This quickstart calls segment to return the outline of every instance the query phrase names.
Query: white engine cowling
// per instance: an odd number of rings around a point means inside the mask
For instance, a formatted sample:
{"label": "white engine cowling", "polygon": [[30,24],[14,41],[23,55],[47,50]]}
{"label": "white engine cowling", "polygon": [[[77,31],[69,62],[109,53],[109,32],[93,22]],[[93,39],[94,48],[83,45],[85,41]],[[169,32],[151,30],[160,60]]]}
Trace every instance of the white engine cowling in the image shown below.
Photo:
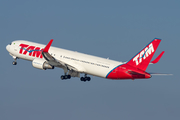
{"label": "white engine cowling", "polygon": [[38,69],[44,70],[49,69],[54,69],[54,66],[49,65],[46,60],[38,58],[34,59],[32,62],[32,66]]}

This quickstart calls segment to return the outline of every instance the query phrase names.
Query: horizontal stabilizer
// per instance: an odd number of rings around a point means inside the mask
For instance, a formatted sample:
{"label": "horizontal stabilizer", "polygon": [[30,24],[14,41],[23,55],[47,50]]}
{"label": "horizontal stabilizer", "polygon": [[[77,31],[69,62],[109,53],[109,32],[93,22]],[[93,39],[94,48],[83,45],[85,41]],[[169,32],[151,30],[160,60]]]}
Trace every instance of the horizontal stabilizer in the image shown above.
{"label": "horizontal stabilizer", "polygon": [[162,51],[160,55],[154,60],[149,63],[155,64],[160,60],[165,51]]}

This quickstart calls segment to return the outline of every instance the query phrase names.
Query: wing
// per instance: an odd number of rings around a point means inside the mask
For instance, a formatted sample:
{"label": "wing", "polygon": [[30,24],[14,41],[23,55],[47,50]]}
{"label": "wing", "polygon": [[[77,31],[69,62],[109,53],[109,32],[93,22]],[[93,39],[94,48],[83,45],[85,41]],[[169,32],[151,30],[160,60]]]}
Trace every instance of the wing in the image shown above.
{"label": "wing", "polygon": [[81,65],[80,67],[79,65],[68,62],[69,63],[59,60],[55,59],[52,55],[48,54],[50,53],[48,52],[51,45],[53,41],[53,39],[51,39],[49,43],[47,45],[42,52],[43,57],[45,58],[50,65],[57,67],[66,68],[68,70],[75,71],[76,72],[83,73],[84,71],[84,70]]}

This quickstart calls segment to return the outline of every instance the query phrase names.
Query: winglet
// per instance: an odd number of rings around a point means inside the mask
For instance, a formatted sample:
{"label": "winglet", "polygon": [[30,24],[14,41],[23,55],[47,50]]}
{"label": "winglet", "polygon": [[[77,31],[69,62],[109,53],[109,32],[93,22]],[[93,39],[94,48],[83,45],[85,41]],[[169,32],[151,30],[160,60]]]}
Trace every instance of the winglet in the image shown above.
{"label": "winglet", "polygon": [[151,61],[151,63],[156,64],[161,58],[165,51],[162,51],[161,53],[155,60]]}
{"label": "winglet", "polygon": [[43,51],[44,52],[48,52],[51,45],[53,41],[53,39],[50,40],[50,41],[46,46]]}

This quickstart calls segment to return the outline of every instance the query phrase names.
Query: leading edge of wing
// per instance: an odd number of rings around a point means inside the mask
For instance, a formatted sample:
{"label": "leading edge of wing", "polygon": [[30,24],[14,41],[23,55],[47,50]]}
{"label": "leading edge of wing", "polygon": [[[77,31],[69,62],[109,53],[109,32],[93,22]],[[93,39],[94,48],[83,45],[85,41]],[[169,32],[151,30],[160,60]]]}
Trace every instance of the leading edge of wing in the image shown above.
{"label": "leading edge of wing", "polygon": [[57,61],[53,56],[48,53],[50,52],[48,52],[50,48],[53,41],[53,40],[52,38],[48,44],[47,44],[42,52],[42,54],[45,59],[46,60],[47,60],[50,65],[55,66],[60,66],[63,65],[58,62]]}
{"label": "leading edge of wing", "polygon": [[48,51],[49,51],[49,47],[50,48],[53,41],[53,39],[50,40],[50,41],[46,46],[42,52],[42,54],[45,59],[45,61],[46,59],[48,63],[53,66],[58,67],[64,67],[68,69],[69,70],[73,70],[79,72],[84,72],[85,70],[83,67],[77,64],[74,64],[70,62],[64,61],[59,60],[55,58],[51,55],[50,55]]}

